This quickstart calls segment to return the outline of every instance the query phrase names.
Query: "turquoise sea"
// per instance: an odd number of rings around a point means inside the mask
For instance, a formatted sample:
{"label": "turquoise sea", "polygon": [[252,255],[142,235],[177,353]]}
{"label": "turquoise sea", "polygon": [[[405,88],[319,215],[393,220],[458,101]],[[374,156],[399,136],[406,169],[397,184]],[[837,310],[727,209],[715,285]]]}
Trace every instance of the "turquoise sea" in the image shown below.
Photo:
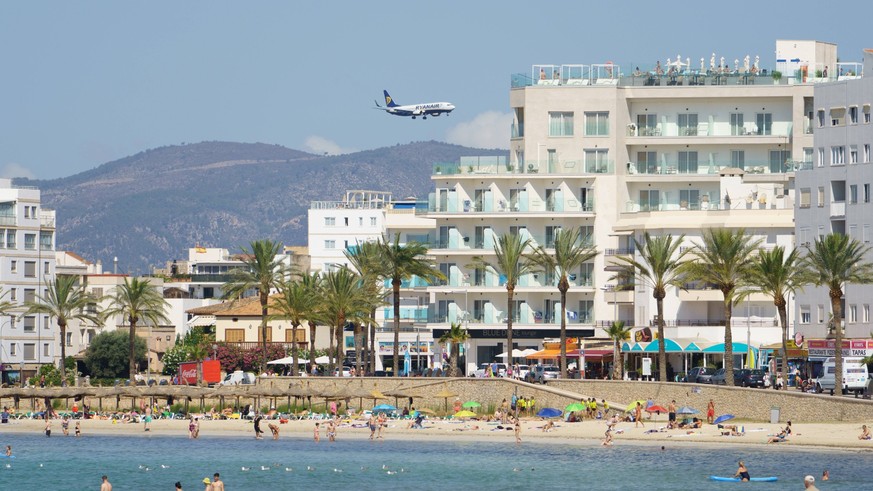
{"label": "turquoise sea", "polygon": [[185,490],[203,490],[202,479],[220,471],[228,490],[355,489],[476,490],[507,489],[532,490],[572,488],[607,490],[701,490],[732,489],[740,484],[710,482],[708,475],[732,475],[740,458],[746,462],[753,476],[779,476],[779,483],[741,484],[759,489],[803,489],[802,476],[812,474],[818,478],[825,467],[830,471],[831,481],[817,484],[822,491],[873,489],[873,453],[781,447],[710,447],[684,444],[665,448],[621,443],[609,449],[585,440],[577,443],[526,442],[516,447],[515,443],[456,441],[392,441],[376,442],[354,439],[315,443],[308,439],[288,437],[277,441],[235,437],[204,437],[195,441],[182,437],[150,437],[87,436],[80,438],[0,434],[0,445],[13,445],[14,459],[0,458],[0,490],[99,490],[101,474],[108,474],[115,490],[173,490],[175,481],[182,481]]}

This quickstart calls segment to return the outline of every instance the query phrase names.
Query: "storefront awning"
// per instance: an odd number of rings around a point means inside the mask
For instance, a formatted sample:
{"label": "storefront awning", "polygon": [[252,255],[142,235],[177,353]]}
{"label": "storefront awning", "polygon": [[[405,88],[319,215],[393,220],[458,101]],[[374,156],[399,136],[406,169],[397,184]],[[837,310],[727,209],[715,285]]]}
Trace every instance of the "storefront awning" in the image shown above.
{"label": "storefront awning", "polygon": [[[683,351],[682,347],[674,341],[668,338],[664,343],[666,353],[675,353]],[[660,340],[654,340],[645,347],[644,352],[659,352],[660,346]]]}
{"label": "storefront awning", "polygon": [[[601,349],[584,349],[582,351],[586,360],[609,358],[613,358],[613,350]],[[568,357],[578,358],[580,355],[580,350],[576,349],[567,353]]]}
{"label": "storefront awning", "polygon": [[541,360],[550,359],[556,359],[560,357],[560,349],[545,349],[532,354],[526,356],[526,358],[531,359],[537,359]]}
{"label": "storefront awning", "polygon": [[[738,343],[734,342],[736,343],[732,343],[732,350],[734,354],[744,354],[748,352],[749,348],[748,344],[742,343]],[[708,347],[703,350],[704,353],[725,353],[725,343],[719,343],[712,346]],[[757,356],[758,350],[757,348],[752,347],[752,350]]]}

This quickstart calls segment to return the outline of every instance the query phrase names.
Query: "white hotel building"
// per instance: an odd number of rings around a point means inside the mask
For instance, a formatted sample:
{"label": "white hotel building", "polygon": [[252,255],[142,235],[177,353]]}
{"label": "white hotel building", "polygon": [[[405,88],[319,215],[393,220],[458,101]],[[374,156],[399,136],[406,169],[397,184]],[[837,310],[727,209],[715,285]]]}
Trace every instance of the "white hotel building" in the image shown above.
{"label": "white hotel building", "polygon": [[[504,351],[507,294],[501,277],[468,268],[474,256],[493,258],[493,244],[497,235],[518,233],[547,248],[560,228],[581,227],[601,254],[572,274],[567,308],[569,337],[605,337],[602,328],[619,319],[638,330],[653,325],[656,309],[651,290],[642,284],[617,292],[612,263],[616,256],[636,254],[632,238],[642,239],[642,233],[684,235],[687,247],[698,242],[702,229],[710,227],[744,228],[767,246],[794,246],[794,171],[812,158],[813,81],[817,70],[838,71],[835,45],[811,41],[776,41],[778,78],[769,70],[739,61],[724,70],[688,67],[689,60],[649,72],[613,65],[533,65],[530,75],[513,75],[510,98],[513,120],[509,160],[469,158],[453,164],[434,164],[434,187],[425,216],[437,221],[432,251],[448,279],[445,285],[429,287],[431,318],[428,324],[437,338],[452,322],[466,322],[473,338],[468,345],[466,365],[488,361]],[[721,293],[702,285],[687,285],[687,290],[670,289],[665,302],[666,337],[684,348],[693,343],[702,351],[718,354],[724,331]],[[556,337],[560,324],[559,294],[553,278],[542,274],[523,277],[515,294],[514,339],[518,348],[541,347],[544,338]],[[755,294],[734,309],[733,340],[757,347],[782,339],[772,300]],[[674,371],[679,372],[691,358],[678,353],[668,358]]]}

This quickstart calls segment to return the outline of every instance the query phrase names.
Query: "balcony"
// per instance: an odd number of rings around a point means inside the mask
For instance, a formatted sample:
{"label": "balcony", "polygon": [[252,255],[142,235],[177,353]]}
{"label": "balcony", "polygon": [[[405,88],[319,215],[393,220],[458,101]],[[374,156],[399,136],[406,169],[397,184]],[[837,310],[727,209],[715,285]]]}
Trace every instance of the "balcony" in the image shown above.
{"label": "balcony", "polygon": [[635,248],[615,248],[613,249],[604,249],[604,256],[633,256],[635,253]]}
{"label": "balcony", "polygon": [[662,160],[657,163],[647,163],[628,162],[626,167],[628,176],[638,175],[643,176],[674,176],[678,175],[689,176],[707,176],[718,177],[725,168],[741,168],[746,175],[759,174],[781,174],[794,172],[809,164],[798,161],[790,161],[782,163],[762,162],[756,162],[740,164],[729,162],[698,163],[692,164]]}
{"label": "balcony", "polygon": [[501,175],[514,176],[527,174],[533,177],[545,175],[594,176],[601,174],[614,174],[614,163],[608,159],[601,159],[596,162],[588,162],[572,160],[532,161],[527,161],[522,164],[509,162],[501,156],[499,162],[486,161],[471,163],[433,163],[433,176],[453,176],[478,178],[484,175]]}
{"label": "balcony", "polygon": [[[664,323],[665,327],[685,327],[708,326],[724,326],[725,322],[723,318],[719,319],[714,318],[710,319],[665,319]],[[745,326],[754,327],[778,327],[778,321],[772,318],[748,317],[750,318],[733,316],[732,321],[733,327],[741,327]],[[650,320],[650,327],[657,327],[657,320]]]}
{"label": "balcony", "polygon": [[445,214],[500,214],[507,213],[518,214],[571,213],[575,214],[584,213],[595,214],[595,202],[590,196],[582,203],[576,196],[560,194],[545,200],[536,195],[525,193],[511,199],[506,199],[501,195],[488,191],[482,196],[468,199],[456,192],[449,193],[444,199],[438,201],[436,193],[429,193],[427,208],[416,209],[416,214],[420,215]]}
{"label": "balcony", "polygon": [[8,214],[10,215],[0,215],[0,226],[15,226],[17,223],[16,216],[14,215]]}
{"label": "balcony", "polygon": [[233,279],[233,275],[229,274],[191,274],[190,277],[190,281],[194,283],[227,283]]}
{"label": "balcony", "polygon": [[[261,349],[263,346],[263,342],[236,342],[224,341],[225,344],[232,346],[238,347],[245,351],[256,349]],[[270,347],[278,346],[286,350],[291,350],[295,343],[289,342],[278,342],[268,341],[266,344]],[[308,346],[308,341],[297,342],[298,348],[306,349]]]}
{"label": "balcony", "polygon": [[[754,142],[753,138],[769,137],[783,140],[791,135],[793,126],[792,121],[775,121],[768,125],[759,126],[753,123],[749,123],[742,125],[733,125],[728,121],[721,121],[713,119],[713,121],[689,126],[678,124],[674,122],[664,122],[652,125],[642,125],[638,127],[633,124],[627,126],[627,135],[632,142],[637,138],[654,139],[680,139],[685,140],[689,137],[706,138],[742,138],[744,143]],[[709,119],[710,115],[700,114],[700,120]]]}
{"label": "balcony", "polygon": [[[400,312],[400,322],[428,322],[428,307],[418,308],[401,307]],[[393,322],[394,318],[394,314],[393,307],[383,308],[383,317],[386,322]]]}
{"label": "balcony", "polygon": [[846,201],[835,201],[830,204],[830,218],[845,218],[846,214]]}

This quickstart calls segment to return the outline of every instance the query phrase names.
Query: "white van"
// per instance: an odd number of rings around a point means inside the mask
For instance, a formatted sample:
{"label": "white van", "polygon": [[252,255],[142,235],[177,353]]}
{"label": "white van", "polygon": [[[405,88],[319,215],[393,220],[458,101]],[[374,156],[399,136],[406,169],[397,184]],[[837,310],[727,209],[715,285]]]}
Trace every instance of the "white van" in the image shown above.
{"label": "white van", "polygon": [[218,384],[220,386],[234,385],[247,384],[253,384],[255,381],[255,375],[251,372],[235,371],[228,374],[223,381]]}
{"label": "white van", "polygon": [[[843,392],[854,392],[856,395],[863,394],[867,386],[869,375],[866,364],[862,363],[862,358],[844,358],[842,367],[843,375]],[[815,387],[817,392],[830,392],[835,390],[835,358],[828,358],[823,365],[823,375],[817,379]]]}

